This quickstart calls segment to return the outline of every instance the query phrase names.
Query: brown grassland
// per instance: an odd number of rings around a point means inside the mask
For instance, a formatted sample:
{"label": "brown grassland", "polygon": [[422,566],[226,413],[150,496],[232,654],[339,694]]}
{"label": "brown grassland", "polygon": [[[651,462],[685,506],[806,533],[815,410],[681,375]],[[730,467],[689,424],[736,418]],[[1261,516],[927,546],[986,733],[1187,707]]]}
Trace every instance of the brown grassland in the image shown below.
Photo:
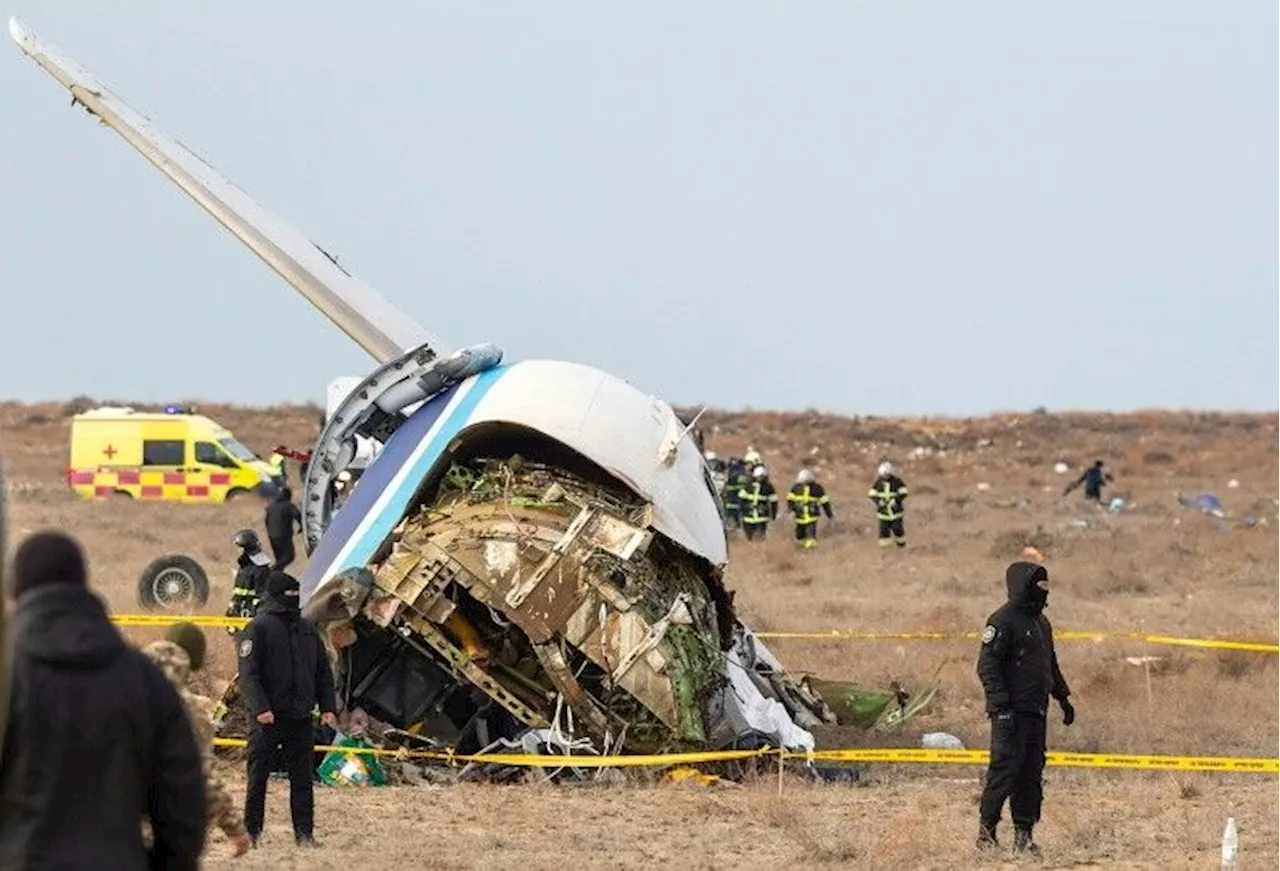
{"label": "brown grassland", "polygon": [[[1048,614],[1057,629],[1275,641],[1280,630],[1277,543],[1277,415],[1167,413],[1002,415],[973,420],[844,418],[825,414],[707,413],[708,446],[724,455],[757,446],[782,490],[802,464],[811,464],[830,491],[837,514],[814,553],[796,552],[783,519],[763,544],[732,543],[729,582],[744,620],[758,631],[847,629],[974,631],[1003,599],[1003,569],[1029,543],[1041,548],[1054,582]],[[289,834],[286,789],[272,782],[264,847],[234,864],[219,833],[211,834],[207,867],[705,867],[995,868],[1013,863],[1006,857],[980,861],[973,849],[980,770],[971,766],[868,765],[858,785],[816,785],[771,774],[742,785],[703,787],[640,776],[628,785],[477,785],[317,791],[319,852],[298,853]],[[1058,642],[1058,651],[1079,715],[1068,729],[1053,710],[1049,749],[1213,756],[1276,757],[1279,723],[1277,655],[1203,650],[1118,640]],[[1238,820],[1242,868],[1276,867],[1278,806],[1275,774],[1047,769],[1044,821],[1036,831],[1048,867],[1214,868],[1226,817]],[[187,553],[208,569],[213,587],[206,611],[220,614],[228,595],[235,529],[261,525],[261,503],[202,506],[80,502],[61,483],[68,449],[65,408],[0,403],[0,449],[12,480],[12,522],[17,536],[47,526],[70,530],[87,545],[95,586],[117,613],[136,611],[136,577],[148,560],[165,553]],[[943,688],[928,711],[898,736],[857,735],[858,744],[912,747],[926,731],[947,730],[975,749],[986,745],[974,640],[775,641],[769,645],[791,670],[885,687],[893,679],[912,689],[937,675]],[[306,448],[316,433],[317,410],[301,406],[264,410],[209,405],[205,410],[263,454],[278,442]],[[897,461],[909,486],[907,551],[880,553],[866,491],[882,456]],[[1061,492],[1072,476],[1055,474],[1053,464],[1064,459],[1076,473],[1096,457],[1106,460],[1131,507],[1112,514]],[[235,668],[230,643],[221,631],[210,631],[212,690],[218,690]],[[1216,491],[1231,514],[1226,522],[1181,507],[1175,495]],[[225,771],[237,793],[244,784],[239,766]],[[138,643],[154,638],[158,630],[129,630]],[[1149,671],[1125,658],[1157,656]]]}

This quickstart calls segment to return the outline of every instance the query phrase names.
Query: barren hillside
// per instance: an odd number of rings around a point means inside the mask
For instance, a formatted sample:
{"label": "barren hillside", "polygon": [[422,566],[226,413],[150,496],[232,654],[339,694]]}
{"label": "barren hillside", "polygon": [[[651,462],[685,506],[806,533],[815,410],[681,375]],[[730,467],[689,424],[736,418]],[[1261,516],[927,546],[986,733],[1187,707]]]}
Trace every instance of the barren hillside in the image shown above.
{"label": "barren hillside", "polygon": [[[1028,544],[1043,552],[1054,582],[1048,613],[1057,629],[1275,640],[1280,629],[1277,541],[1277,415],[1037,413],[970,419],[885,419],[806,414],[707,412],[701,420],[709,448],[724,456],[756,447],[784,491],[802,464],[815,470],[832,495],[836,513],[815,552],[796,552],[784,518],[761,544],[732,541],[729,580],[745,622],[760,631],[867,630],[976,630],[1003,599],[1003,569]],[[975,822],[976,768],[868,766],[862,788],[790,784],[779,801],[774,782],[713,790],[657,785],[606,791],[528,786],[321,793],[319,806],[324,867],[376,856],[398,862],[428,854],[447,868],[511,864],[550,868],[572,851],[589,866],[649,863],[717,867],[799,865],[846,861],[873,867],[953,867],[966,862]],[[1110,640],[1059,642],[1059,654],[1079,712],[1074,726],[1050,725],[1050,749],[1203,755],[1276,756],[1279,700],[1276,655],[1211,651]],[[1276,860],[1277,805],[1275,776],[1052,770],[1041,839],[1056,868],[1101,862],[1113,867],[1204,867],[1212,861],[1227,814],[1236,814],[1246,855],[1265,868]],[[68,408],[0,403],[0,448],[14,487],[13,522],[19,534],[52,525],[74,531],[88,546],[96,585],[117,612],[134,611],[136,574],[162,553],[188,553],[207,567],[214,585],[207,611],[218,614],[227,601],[235,529],[261,525],[261,504],[251,500],[222,507],[76,502],[65,490]],[[972,641],[776,639],[769,644],[791,670],[885,686],[895,679],[911,690],[936,675],[944,687],[927,714],[900,736],[854,736],[863,742],[917,747],[922,732],[945,729],[978,749],[987,741]],[[252,448],[264,453],[277,443],[307,448],[317,432],[318,410],[307,406],[263,410],[200,404]],[[909,487],[906,552],[879,552],[867,489],[882,457],[898,463]],[[1062,490],[1093,459],[1106,460],[1126,508],[1111,513]],[[273,787],[268,813],[275,842],[248,864],[291,863],[284,795]],[[1220,497],[1228,516],[1219,519],[1182,506],[1176,498],[1209,491]],[[224,634],[210,633],[215,681],[229,678],[234,663]],[[376,818],[386,835],[370,845],[363,827]],[[497,806],[527,823],[495,825]],[[1126,658],[1156,655],[1149,673]],[[533,825],[550,812],[560,825]],[[588,846],[607,831],[611,844]]]}

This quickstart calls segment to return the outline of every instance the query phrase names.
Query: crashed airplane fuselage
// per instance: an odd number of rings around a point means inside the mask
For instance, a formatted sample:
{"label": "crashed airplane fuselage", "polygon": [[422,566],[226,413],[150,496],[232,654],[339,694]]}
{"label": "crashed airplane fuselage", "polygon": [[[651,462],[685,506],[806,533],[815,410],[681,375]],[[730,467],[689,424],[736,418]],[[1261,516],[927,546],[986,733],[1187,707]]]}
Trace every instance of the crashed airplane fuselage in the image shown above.
{"label": "crashed airplane fuselage", "polygon": [[[330,415],[309,462],[301,499],[309,560],[301,577],[305,606],[334,649],[345,707],[362,709],[392,726],[462,748],[483,746],[490,737],[546,728],[589,738],[597,752],[722,747],[752,741],[796,748],[814,746],[806,727],[834,719],[822,702],[783,676],[781,666],[737,619],[722,580],[728,549],[715,485],[696,445],[670,406],[591,366],[535,359],[506,365],[490,344],[452,351],[135,110],[64,54],[12,20],[15,41],[94,115],[115,130],[367,351],[379,365]],[[355,457],[358,436],[382,447],[338,505],[333,484]]]}

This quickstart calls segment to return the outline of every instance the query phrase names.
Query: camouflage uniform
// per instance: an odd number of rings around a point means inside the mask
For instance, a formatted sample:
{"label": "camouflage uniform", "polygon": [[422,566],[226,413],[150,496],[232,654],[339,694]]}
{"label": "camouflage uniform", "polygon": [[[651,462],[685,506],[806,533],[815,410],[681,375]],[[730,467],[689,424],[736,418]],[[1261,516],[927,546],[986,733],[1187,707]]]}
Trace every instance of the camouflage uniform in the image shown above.
{"label": "camouflage uniform", "polygon": [[208,799],[208,822],[222,830],[228,838],[237,838],[245,833],[242,816],[237,813],[231,796],[214,768],[213,742],[215,735],[213,720],[214,702],[206,696],[193,692],[189,686],[191,674],[189,657],[185,650],[173,642],[163,640],[150,643],[142,651],[159,666],[176,689],[186,705],[201,752]]}

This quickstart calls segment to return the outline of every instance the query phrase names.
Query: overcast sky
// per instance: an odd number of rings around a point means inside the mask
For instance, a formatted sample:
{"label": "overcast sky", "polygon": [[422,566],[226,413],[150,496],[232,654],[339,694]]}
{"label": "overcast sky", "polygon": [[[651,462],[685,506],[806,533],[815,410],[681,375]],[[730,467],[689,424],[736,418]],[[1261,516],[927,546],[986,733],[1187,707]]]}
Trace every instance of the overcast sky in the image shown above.
{"label": "overcast sky", "polygon": [[[1277,3],[1273,0],[1096,0],[1092,2],[881,2],[399,3],[395,15],[351,3],[24,3],[6,8],[72,57],[431,330],[457,346],[493,340],[513,359],[547,356],[597,365],[677,404],[886,413],[974,414],[999,409],[1276,408],[1279,403]],[[112,131],[99,127],[5,35],[0,56],[0,397],[47,400],[80,394],[131,399],[320,400],[331,376],[365,373],[369,359]]]}

